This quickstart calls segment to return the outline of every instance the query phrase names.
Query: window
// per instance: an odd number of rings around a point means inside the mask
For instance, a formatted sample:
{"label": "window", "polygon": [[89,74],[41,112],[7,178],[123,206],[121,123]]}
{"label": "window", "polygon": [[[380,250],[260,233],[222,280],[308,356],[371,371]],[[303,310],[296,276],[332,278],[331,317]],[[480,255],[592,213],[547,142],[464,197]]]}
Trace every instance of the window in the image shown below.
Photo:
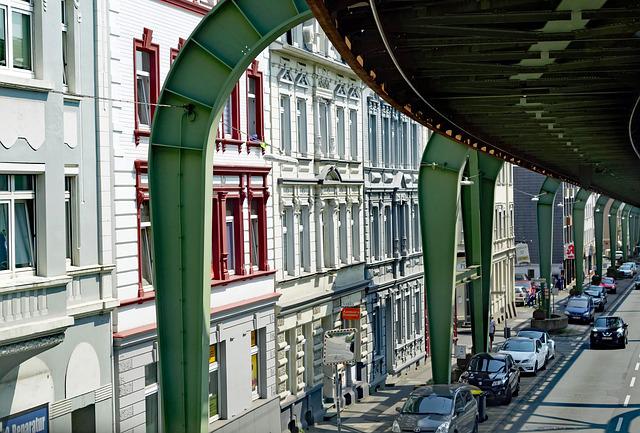
{"label": "window", "polygon": [[264,138],[263,105],[263,73],[258,68],[258,61],[254,60],[251,66],[247,71],[247,115],[248,139],[250,143],[255,143],[259,144]]}
{"label": "window", "polygon": [[134,39],[134,67],[136,83],[134,89],[134,93],[136,106],[135,127],[134,135],[138,144],[140,136],[149,136],[151,123],[155,109],[159,94],[159,45],[152,42],[152,30],[145,28],[142,39]]}
{"label": "window", "polygon": [[371,237],[371,253],[373,258],[378,260],[381,258],[380,249],[380,228],[379,207],[372,207],[372,212]]}
{"label": "window", "polygon": [[145,401],[145,425],[147,433],[158,433],[159,429],[159,415],[158,388],[157,362],[152,362],[145,365],[145,385],[144,389]]}
{"label": "window", "polygon": [[290,99],[289,95],[284,95],[280,95],[280,133],[281,143],[280,147],[286,155],[291,155],[292,151],[291,138],[291,120]]}
{"label": "window", "polygon": [[76,187],[76,180],[75,176],[65,176],[65,232],[66,256],[67,264],[70,265],[74,263],[73,257],[75,248],[74,239],[74,226],[76,218],[76,195],[75,191]]}
{"label": "window", "polygon": [[414,228],[413,232],[414,236],[414,244],[413,242],[414,251],[422,251],[422,244],[420,228],[420,219],[419,206],[416,202],[413,206],[414,219],[413,217],[414,224]]}
{"label": "window", "polygon": [[73,9],[67,7],[68,0],[61,0],[61,20],[62,42],[62,50],[63,72],[63,84],[68,86],[69,82],[69,72],[68,68],[69,58],[68,59],[69,53],[68,21],[68,15]]}
{"label": "window", "polygon": [[31,27],[33,8],[33,4],[31,0],[5,0],[0,7],[0,66],[21,70],[32,71],[32,27]]}
{"label": "window", "polygon": [[218,348],[218,344],[209,345],[210,349],[209,356],[209,393],[208,397],[209,405],[209,422],[213,422],[219,418],[220,410],[219,393],[219,369]]}
{"label": "window", "polygon": [[412,151],[413,155],[412,162],[412,168],[417,169],[419,165],[421,156],[419,153],[418,130],[418,125],[414,123],[412,125]]}
{"label": "window", "polygon": [[336,112],[337,116],[337,134],[338,154],[340,159],[346,159],[345,150],[345,111],[343,107],[337,107]]}
{"label": "window", "polygon": [[390,121],[389,117],[383,116],[382,121],[383,158],[383,164],[386,166],[390,165],[391,161],[391,140]]}
{"label": "window", "polygon": [[305,272],[310,272],[311,270],[310,255],[311,257],[310,236],[310,213],[309,208],[310,207],[306,206],[301,208],[301,216],[300,231],[302,263],[301,264]]}
{"label": "window", "polygon": [[220,145],[222,145],[222,149],[224,152],[226,143],[234,143],[239,144],[241,139],[240,128],[240,111],[239,90],[238,85],[236,85],[229,96],[225,104],[218,129],[217,150],[220,150]]}
{"label": "window", "polygon": [[376,166],[378,162],[377,159],[377,116],[374,114],[369,114],[369,161],[371,165]]}
{"label": "window", "polygon": [[414,331],[416,334],[420,334],[422,326],[421,327],[422,321],[421,314],[422,299],[421,301],[420,291],[414,293],[414,301],[413,305],[414,315]]}
{"label": "window", "polygon": [[351,235],[352,257],[354,261],[360,260],[360,248],[359,219],[359,205],[355,202],[351,207]]}
{"label": "window", "polygon": [[35,179],[33,175],[12,175],[2,174],[0,178],[0,271],[17,271],[35,268]]}
{"label": "window", "polygon": [[397,344],[402,344],[402,333],[401,310],[402,309],[401,302],[401,298],[397,297],[395,301],[395,326],[396,340]]}
{"label": "window", "polygon": [[260,210],[261,208],[259,199],[251,199],[250,220],[250,263],[252,269],[259,269],[260,248],[261,238],[260,234],[261,230],[260,219]]}
{"label": "window", "polygon": [[260,357],[259,342],[258,331],[254,330],[255,331],[251,331],[250,343],[251,369],[251,385],[252,397],[254,400],[260,398],[260,387],[259,382],[261,377],[260,370]]}
{"label": "window", "polygon": [[323,156],[329,156],[329,110],[328,103],[322,100],[319,104],[319,120],[320,124],[319,131],[321,138],[321,151]]}
{"label": "window", "polygon": [[409,149],[410,142],[409,137],[409,129],[408,122],[404,121],[402,123],[402,145],[400,146],[401,154],[400,166],[405,168],[409,168],[410,166],[409,160],[410,156]]}
{"label": "window", "polygon": [[295,245],[293,209],[292,207],[286,207],[283,213],[283,231],[282,229],[283,237],[282,241],[283,243],[283,270],[289,275],[294,275],[295,271]]}
{"label": "window", "polygon": [[302,98],[297,98],[297,113],[298,143],[298,152],[304,155],[308,154],[307,135],[307,120],[306,99]]}
{"label": "window", "polygon": [[412,328],[411,330],[413,320],[412,319],[413,316],[411,306],[411,296],[408,295],[404,297],[405,307],[405,317],[404,317],[406,325],[405,335],[409,340],[412,333]]}
{"label": "window", "polygon": [[381,351],[382,341],[381,329],[380,316],[380,308],[377,306],[375,306],[372,315],[372,334],[374,351],[374,355],[380,355]]}
{"label": "window", "polygon": [[96,433],[95,410],[95,406],[96,405],[92,404],[75,410],[71,413],[71,433]]}
{"label": "window", "polygon": [[391,211],[391,206],[385,206],[384,216],[385,234],[385,253],[387,258],[393,257],[393,233]]}
{"label": "window", "polygon": [[339,204],[339,243],[340,259],[341,263],[346,264],[348,263],[347,234],[348,233],[347,208],[346,204]]}
{"label": "window", "polygon": [[178,41],[178,46],[176,47],[172,47],[170,50],[170,65],[174,62],[183,46],[184,46],[185,40],[184,38],[179,38]]}
{"label": "window", "polygon": [[357,111],[354,109],[349,109],[349,127],[350,139],[349,143],[350,147],[351,157],[352,160],[358,160],[358,149],[357,118]]}
{"label": "window", "polygon": [[235,274],[236,270],[236,234],[235,211],[238,205],[238,199],[228,199],[226,203],[225,231],[225,235],[227,258],[227,268],[230,275]]}
{"label": "window", "polygon": [[139,290],[142,295],[142,289],[153,290],[153,251],[149,201],[147,167],[147,161],[135,161],[136,175],[136,186],[138,221],[138,247],[139,269]]}

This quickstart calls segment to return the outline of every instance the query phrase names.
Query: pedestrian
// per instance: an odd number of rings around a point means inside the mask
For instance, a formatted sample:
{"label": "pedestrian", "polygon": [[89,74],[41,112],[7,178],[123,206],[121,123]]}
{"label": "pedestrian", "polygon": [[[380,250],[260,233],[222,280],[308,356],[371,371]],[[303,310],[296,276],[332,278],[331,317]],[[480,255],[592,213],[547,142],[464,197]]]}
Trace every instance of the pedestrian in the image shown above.
{"label": "pedestrian", "polygon": [[489,347],[490,351],[493,349],[493,345],[495,333],[496,325],[495,321],[493,316],[491,316],[489,327],[489,333],[490,343]]}
{"label": "pedestrian", "polygon": [[527,306],[531,307],[532,306],[534,305],[536,298],[536,289],[534,285],[531,285],[528,295]]}

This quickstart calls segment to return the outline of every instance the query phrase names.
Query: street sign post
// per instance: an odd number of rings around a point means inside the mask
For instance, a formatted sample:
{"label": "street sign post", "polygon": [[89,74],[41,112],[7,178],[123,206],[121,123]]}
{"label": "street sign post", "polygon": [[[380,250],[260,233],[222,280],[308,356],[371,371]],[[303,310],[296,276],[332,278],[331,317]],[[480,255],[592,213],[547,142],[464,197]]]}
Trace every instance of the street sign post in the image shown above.
{"label": "street sign post", "polygon": [[[355,346],[357,330],[353,328],[330,330],[325,332],[323,342],[323,361],[324,365],[335,367],[335,399],[337,416],[336,420],[338,432],[341,433],[340,401],[341,403],[341,381],[338,372],[338,365],[342,363],[348,364],[355,361]],[[360,316],[360,310],[358,307],[358,320]],[[343,309],[343,319],[345,310]],[[354,319],[344,319],[347,320],[356,320]]]}

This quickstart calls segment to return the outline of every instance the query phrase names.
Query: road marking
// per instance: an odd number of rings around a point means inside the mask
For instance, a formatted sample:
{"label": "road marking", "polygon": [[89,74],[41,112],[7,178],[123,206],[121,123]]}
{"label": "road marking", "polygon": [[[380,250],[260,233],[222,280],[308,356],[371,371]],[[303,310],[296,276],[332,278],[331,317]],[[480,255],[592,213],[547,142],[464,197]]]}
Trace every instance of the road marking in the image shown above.
{"label": "road marking", "polygon": [[637,363],[636,363],[635,367],[635,371],[638,371],[640,368],[640,362],[639,362]]}
{"label": "road marking", "polygon": [[579,341],[583,338],[580,336],[578,337],[576,337],[576,341]]}
{"label": "road marking", "polygon": [[623,406],[626,407],[628,406],[630,399],[631,396],[630,395],[626,395]]}
{"label": "road marking", "polygon": [[615,430],[617,432],[619,432],[621,429],[623,421],[622,417],[618,418],[617,424]]}
{"label": "road marking", "polygon": [[636,379],[636,377],[632,377],[630,384],[630,387],[634,387]]}

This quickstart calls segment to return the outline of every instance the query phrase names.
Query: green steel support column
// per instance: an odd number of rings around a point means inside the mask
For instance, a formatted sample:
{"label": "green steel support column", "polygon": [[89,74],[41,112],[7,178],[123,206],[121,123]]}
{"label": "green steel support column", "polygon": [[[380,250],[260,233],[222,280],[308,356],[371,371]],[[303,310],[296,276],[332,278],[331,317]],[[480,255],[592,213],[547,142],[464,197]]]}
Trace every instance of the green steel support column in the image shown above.
{"label": "green steel support column", "polygon": [[[465,262],[467,267],[474,266],[481,266],[482,248],[480,210],[480,186],[478,166],[478,156],[477,151],[471,150],[469,154],[469,159],[465,169],[465,176],[473,180],[473,184],[465,186],[461,189],[461,202],[464,240],[465,248]],[[483,297],[482,289],[485,276],[481,273],[481,277],[475,279],[470,283],[472,287],[469,296],[471,313],[473,353],[486,352],[488,345],[487,332],[484,328],[483,313]]]}
{"label": "green steel support column", "polygon": [[623,258],[623,262],[626,262],[628,259],[628,245],[629,229],[629,221],[631,206],[625,203],[622,213],[622,242]]}
{"label": "green steel support column", "polygon": [[473,180],[474,184],[462,187],[461,198],[463,221],[466,263],[467,267],[477,264],[481,269],[481,278],[472,281],[472,290],[470,296],[472,329],[473,353],[488,351],[488,336],[492,259],[494,199],[495,182],[503,161],[471,149],[465,172],[466,176]]}
{"label": "green steel support column", "polygon": [[482,262],[481,271],[483,276],[482,283],[482,327],[486,339],[488,337],[491,295],[493,251],[493,233],[495,183],[499,173],[503,165],[503,161],[482,152],[478,152],[478,164],[480,176],[480,209],[482,252]]}
{"label": "green steel support column", "polygon": [[584,279],[584,239],[585,205],[591,194],[592,193],[583,188],[582,188],[576,193],[575,200],[573,207],[573,213],[572,217],[573,221],[573,235],[575,251],[576,281],[576,289],[581,293]]}
{"label": "green steel support column", "polygon": [[640,232],[640,217],[639,213],[640,213],[638,208],[634,207],[631,212],[633,216],[633,226],[632,235],[631,250],[635,256],[636,248],[638,244],[638,241],[640,237],[639,230]]}
{"label": "green steel support column", "polygon": [[149,175],[151,214],[153,230],[154,275],[159,345],[159,358],[163,431],[174,433],[206,433],[208,429],[208,358],[210,325],[211,235],[213,144],[219,117],[231,91],[253,59],[274,40],[288,29],[312,17],[305,0],[270,0],[268,9],[264,7],[264,2],[255,0],[223,0],[205,16],[184,45],[168,74],[155,112],[149,147]]}
{"label": "green steel support column", "polygon": [[448,384],[451,379],[452,318],[453,310],[456,263],[456,226],[460,193],[460,180],[471,149],[439,134],[433,134],[430,139],[423,154],[419,175],[418,190],[427,304],[432,358],[433,381],[437,384]]}
{"label": "green steel support column", "polygon": [[610,250],[610,258],[611,266],[616,266],[616,260],[615,255],[618,247],[617,244],[617,218],[618,210],[622,202],[617,200],[612,203],[610,208],[608,216],[609,228]]}
{"label": "green steel support column", "polygon": [[594,213],[595,248],[596,250],[596,274],[602,277],[603,273],[603,228],[604,210],[609,198],[603,195],[600,195],[596,202]]}
{"label": "green steel support column", "polygon": [[[537,218],[539,249],[540,277],[545,279],[547,288],[550,288],[552,283],[551,276],[552,254],[553,226],[554,202],[556,192],[560,186],[561,182],[555,179],[547,177],[541,187],[539,198],[537,205]],[[544,308],[548,317],[550,317],[550,300],[545,295],[544,300]]]}

